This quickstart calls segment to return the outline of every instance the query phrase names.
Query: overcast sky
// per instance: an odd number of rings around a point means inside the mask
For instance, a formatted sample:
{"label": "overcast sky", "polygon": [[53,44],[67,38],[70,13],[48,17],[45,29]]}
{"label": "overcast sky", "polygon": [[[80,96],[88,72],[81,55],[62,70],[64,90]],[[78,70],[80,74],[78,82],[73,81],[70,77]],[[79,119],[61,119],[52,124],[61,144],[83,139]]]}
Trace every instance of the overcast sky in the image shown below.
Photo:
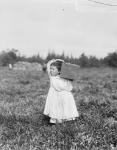
{"label": "overcast sky", "polygon": [[[59,55],[64,51],[66,55],[72,55],[77,57],[83,52],[87,55],[91,55],[99,57],[104,57],[110,52],[117,51],[117,6],[108,6],[99,4],[92,1],[86,0],[0,0],[0,51],[8,49],[14,48],[19,50],[21,54],[28,56],[34,55],[38,53],[43,56],[46,56],[49,51],[55,50]],[[97,0],[98,2],[102,2],[110,4],[117,5],[117,0]]]}

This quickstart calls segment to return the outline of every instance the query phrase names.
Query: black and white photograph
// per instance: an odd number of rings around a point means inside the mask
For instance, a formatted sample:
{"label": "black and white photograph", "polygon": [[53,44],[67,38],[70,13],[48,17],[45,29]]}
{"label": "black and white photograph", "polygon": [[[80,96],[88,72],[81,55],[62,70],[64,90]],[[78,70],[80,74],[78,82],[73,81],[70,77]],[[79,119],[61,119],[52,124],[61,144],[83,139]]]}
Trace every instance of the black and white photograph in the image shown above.
{"label": "black and white photograph", "polygon": [[0,0],[0,150],[117,150],[117,0]]}

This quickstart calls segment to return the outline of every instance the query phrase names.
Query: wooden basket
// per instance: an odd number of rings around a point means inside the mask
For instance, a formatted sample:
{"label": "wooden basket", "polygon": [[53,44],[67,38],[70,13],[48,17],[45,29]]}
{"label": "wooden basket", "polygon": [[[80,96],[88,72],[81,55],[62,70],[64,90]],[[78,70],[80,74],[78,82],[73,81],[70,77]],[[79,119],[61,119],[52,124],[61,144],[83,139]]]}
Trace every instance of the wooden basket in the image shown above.
{"label": "wooden basket", "polygon": [[77,78],[78,72],[78,71],[80,67],[79,65],[72,64],[63,62],[62,65],[61,70],[60,77],[71,80],[75,80]]}

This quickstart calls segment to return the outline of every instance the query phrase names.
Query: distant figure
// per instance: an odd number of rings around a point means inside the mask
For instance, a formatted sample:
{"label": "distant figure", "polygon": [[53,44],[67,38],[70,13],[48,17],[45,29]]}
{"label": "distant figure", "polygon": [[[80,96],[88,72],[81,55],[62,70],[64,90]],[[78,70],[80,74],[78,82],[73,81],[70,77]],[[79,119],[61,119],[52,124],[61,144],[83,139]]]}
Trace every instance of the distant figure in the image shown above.
{"label": "distant figure", "polygon": [[11,64],[9,64],[9,70],[12,70],[13,69],[13,65]]}
{"label": "distant figure", "polygon": [[50,87],[46,101],[44,112],[44,116],[45,115],[50,117],[50,123],[54,124],[58,123],[62,123],[62,122],[71,120],[75,120],[75,118],[79,116],[79,114],[77,110],[74,98],[71,92],[71,91],[73,88],[72,83],[71,81],[60,77],[61,65],[62,67],[63,60],[57,59],[52,59],[54,60],[50,60],[47,64],[47,69],[50,80]]}

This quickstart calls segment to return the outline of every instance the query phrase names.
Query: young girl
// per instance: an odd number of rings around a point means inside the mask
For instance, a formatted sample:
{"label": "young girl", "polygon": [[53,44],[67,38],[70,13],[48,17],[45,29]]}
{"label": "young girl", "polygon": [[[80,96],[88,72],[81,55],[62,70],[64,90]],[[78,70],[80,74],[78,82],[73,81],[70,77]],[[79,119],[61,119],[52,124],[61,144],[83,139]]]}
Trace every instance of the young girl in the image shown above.
{"label": "young girl", "polygon": [[72,88],[73,88],[71,82],[71,81],[65,79],[60,77],[60,73],[63,60],[59,59],[53,59],[47,63],[47,69],[50,80],[50,87],[46,101],[44,112],[44,115],[46,115],[50,117],[50,123],[60,123],[64,121],[72,120],[76,120],[74,119],[79,116],[75,103],[74,98],[71,92]]}

